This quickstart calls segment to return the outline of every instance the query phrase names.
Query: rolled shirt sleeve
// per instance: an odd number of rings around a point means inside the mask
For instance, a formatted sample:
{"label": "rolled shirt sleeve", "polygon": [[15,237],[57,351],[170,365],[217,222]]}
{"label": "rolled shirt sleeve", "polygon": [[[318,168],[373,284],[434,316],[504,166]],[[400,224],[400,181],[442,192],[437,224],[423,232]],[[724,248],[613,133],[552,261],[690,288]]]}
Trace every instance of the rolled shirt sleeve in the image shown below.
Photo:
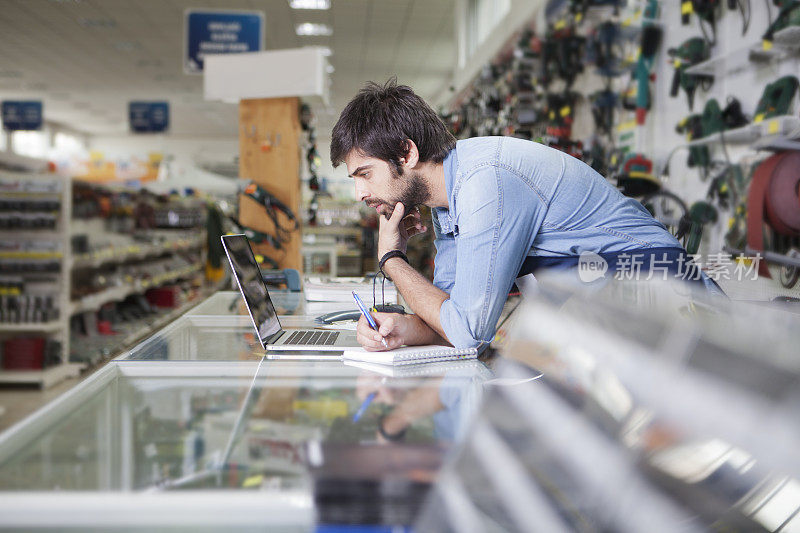
{"label": "rolled shirt sleeve", "polygon": [[[495,165],[485,165],[460,181],[453,196],[455,205],[449,206],[454,225],[452,242],[443,240],[441,249],[437,244],[437,263],[443,250],[447,249],[446,254],[454,254],[455,258],[447,262],[454,270],[454,280],[449,292],[450,298],[444,301],[440,309],[440,319],[443,330],[449,341],[456,347],[477,347],[490,342],[494,336],[497,322],[510,289],[532,245],[546,212],[546,202],[532,191],[529,184],[514,173]],[[444,263],[440,283],[445,284],[446,272]]]}

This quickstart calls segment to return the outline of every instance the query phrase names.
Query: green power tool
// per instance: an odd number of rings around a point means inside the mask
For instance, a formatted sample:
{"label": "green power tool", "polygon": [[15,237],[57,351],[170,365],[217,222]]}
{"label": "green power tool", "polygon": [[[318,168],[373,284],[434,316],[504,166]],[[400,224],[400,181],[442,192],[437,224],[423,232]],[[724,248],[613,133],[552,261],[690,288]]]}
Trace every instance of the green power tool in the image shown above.
{"label": "green power tool", "polygon": [[800,84],[797,77],[789,75],[778,79],[774,82],[767,85],[758,103],[754,117],[754,122],[758,123],[765,119],[788,114],[790,113],[791,105]]}
{"label": "green power tool", "polygon": [[765,47],[771,47],[775,33],[793,26],[800,26],[800,0],[791,0],[778,3],[774,2],[780,5],[780,10],[777,17],[768,28],[763,37]]}
{"label": "green power tool", "polygon": [[710,48],[707,42],[701,37],[694,37],[684,42],[677,48],[668,49],[668,54],[673,57],[675,71],[672,82],[670,96],[674,97],[678,95],[679,89],[683,89],[686,93],[690,109],[693,109],[694,95],[697,87],[702,84],[710,84],[713,80],[713,75],[689,74],[685,71],[690,67],[708,59],[710,55]]}
{"label": "green power tool", "polygon": [[[703,116],[698,114],[692,114],[680,121],[676,127],[676,133],[686,134],[688,142],[694,140],[704,137],[703,120]],[[700,167],[704,169],[710,165],[710,153],[708,147],[703,145],[689,147],[689,156],[687,162],[688,167]]]}
{"label": "green power tool", "polygon": [[[661,28],[651,23],[647,22],[643,25],[641,38],[639,55],[635,69],[634,76],[637,82],[636,105],[636,120],[638,125],[644,125],[646,114],[649,110],[651,105],[650,86],[651,74],[655,60],[655,56],[662,42],[663,32]],[[658,13],[658,5],[655,0],[651,0],[645,12],[645,18],[654,19]]]}

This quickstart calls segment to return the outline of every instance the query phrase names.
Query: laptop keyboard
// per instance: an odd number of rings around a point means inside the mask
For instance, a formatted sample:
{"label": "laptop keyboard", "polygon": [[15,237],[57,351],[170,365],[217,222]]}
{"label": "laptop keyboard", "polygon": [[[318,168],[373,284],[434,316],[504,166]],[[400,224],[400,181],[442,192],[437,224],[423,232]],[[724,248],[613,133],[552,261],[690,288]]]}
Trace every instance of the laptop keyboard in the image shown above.
{"label": "laptop keyboard", "polygon": [[292,333],[283,345],[333,345],[338,337],[340,332],[336,331],[304,330],[300,330]]}

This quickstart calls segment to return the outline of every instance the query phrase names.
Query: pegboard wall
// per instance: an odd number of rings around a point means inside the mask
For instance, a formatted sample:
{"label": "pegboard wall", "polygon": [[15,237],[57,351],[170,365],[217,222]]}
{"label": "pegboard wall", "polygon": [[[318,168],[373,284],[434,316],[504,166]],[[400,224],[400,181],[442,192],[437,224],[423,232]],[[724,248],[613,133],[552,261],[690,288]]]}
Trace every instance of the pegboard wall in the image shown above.
{"label": "pegboard wall", "polygon": [[[540,141],[582,158],[615,183],[615,154],[638,153],[653,162],[652,176],[668,191],[678,196],[688,207],[705,200],[715,207],[717,221],[704,224],[698,252],[701,262],[724,269],[718,258],[732,242],[725,238],[737,206],[745,205],[752,169],[774,152],[759,149],[780,139],[800,139],[800,108],[796,90],[784,116],[777,118],[758,116],[756,109],[766,86],[784,76],[800,76],[800,26],[765,45],[763,36],[780,11],[772,0],[734,0],[732,10],[727,0],[707,3],[716,4],[714,28],[695,13],[687,13],[687,1],[555,0],[546,3],[526,30],[509,41],[509,45],[454,102],[446,116],[457,136],[512,135]],[[650,25],[661,29],[661,41],[651,65],[650,106],[643,125],[636,122],[636,111],[615,104],[611,132],[602,133],[595,119],[597,91],[610,90],[621,100],[636,101],[636,71],[641,32]],[[714,98],[723,109],[732,97],[739,101],[747,123],[739,128],[690,141],[692,147],[706,146],[712,166],[689,166],[689,138],[675,127],[692,113],[702,115],[708,101]],[[670,95],[675,69],[675,50],[691,38],[701,38],[710,43],[709,58],[690,70],[714,78],[696,87],[691,108],[683,89],[674,97]],[[756,282],[719,279],[721,285],[734,296],[747,299],[769,299],[778,295],[800,297],[800,284],[787,290],[778,283],[780,266],[769,267],[774,279],[762,278]],[[589,52],[592,39],[597,43],[597,29],[611,21],[616,27],[614,75],[609,75]],[[739,165],[743,173],[739,188],[724,202],[708,198],[714,178],[725,165]],[[571,63],[580,63],[571,74],[560,63],[564,52],[547,52],[548,41],[558,40],[565,32],[583,40],[581,52],[572,52]],[[594,145],[605,146],[608,164],[595,166],[591,153]],[[571,122],[563,135],[552,125],[565,117]],[[570,95],[568,104],[549,102],[552,94]],[[787,246],[800,244],[796,237]],[[657,16],[650,17],[656,4]],[[734,260],[726,268],[735,269]]]}

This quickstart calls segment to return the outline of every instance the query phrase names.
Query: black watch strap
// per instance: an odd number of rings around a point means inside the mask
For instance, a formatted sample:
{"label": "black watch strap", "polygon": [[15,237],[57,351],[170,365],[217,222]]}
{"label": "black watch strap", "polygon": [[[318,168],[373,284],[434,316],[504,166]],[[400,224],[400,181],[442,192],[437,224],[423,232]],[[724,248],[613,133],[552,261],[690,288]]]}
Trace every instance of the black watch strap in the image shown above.
{"label": "black watch strap", "polygon": [[398,257],[404,260],[405,262],[410,264],[406,254],[399,250],[391,250],[382,256],[379,262],[379,270],[383,273],[383,268],[387,260],[394,257]]}
{"label": "black watch strap", "polygon": [[398,433],[390,434],[386,432],[383,426],[384,421],[387,415],[383,414],[379,419],[377,425],[379,434],[388,441],[395,442],[401,440],[406,435],[407,428],[405,428]]}

